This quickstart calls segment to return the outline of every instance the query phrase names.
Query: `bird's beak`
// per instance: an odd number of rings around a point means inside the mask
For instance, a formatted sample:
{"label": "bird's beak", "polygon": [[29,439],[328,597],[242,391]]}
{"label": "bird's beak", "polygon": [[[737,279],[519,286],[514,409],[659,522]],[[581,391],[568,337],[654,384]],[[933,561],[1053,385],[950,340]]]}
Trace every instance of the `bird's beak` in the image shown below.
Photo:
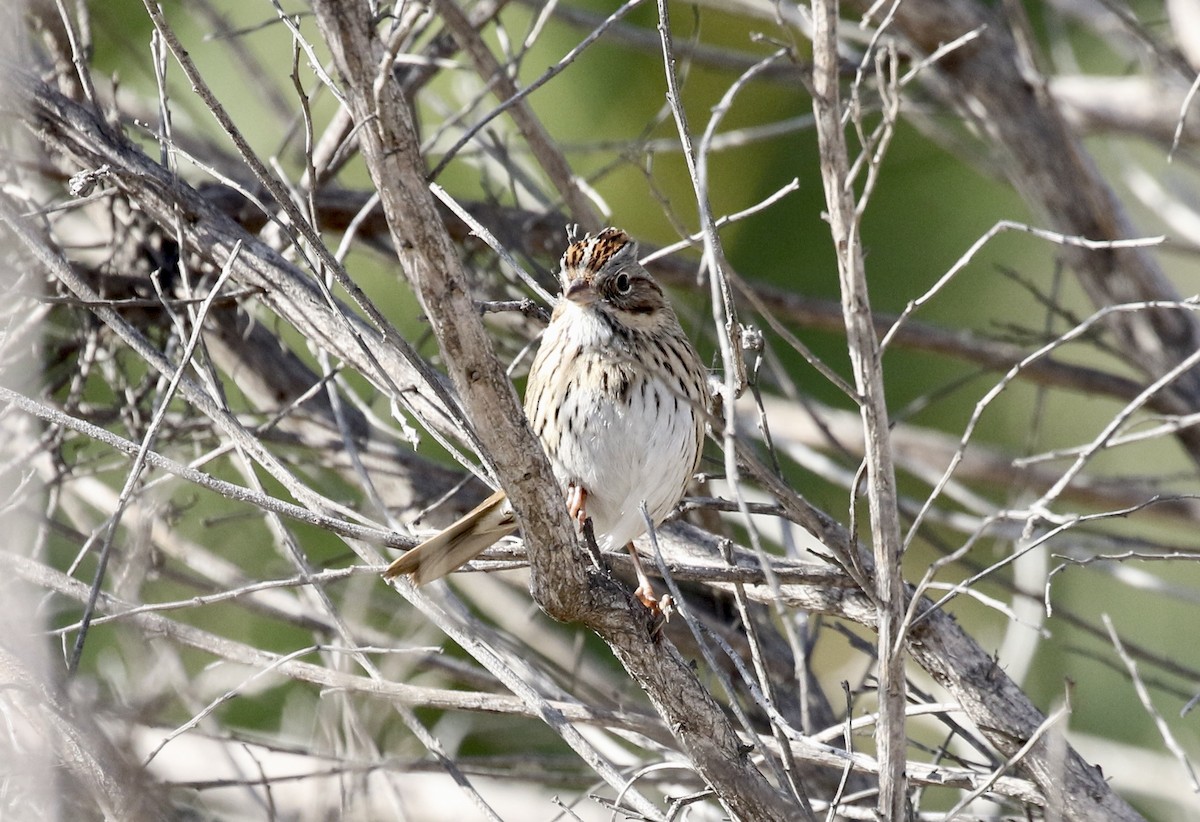
{"label": "bird's beak", "polygon": [[598,294],[591,280],[586,278],[577,278],[570,282],[563,293],[565,298],[581,306],[585,307],[595,302],[598,298]]}

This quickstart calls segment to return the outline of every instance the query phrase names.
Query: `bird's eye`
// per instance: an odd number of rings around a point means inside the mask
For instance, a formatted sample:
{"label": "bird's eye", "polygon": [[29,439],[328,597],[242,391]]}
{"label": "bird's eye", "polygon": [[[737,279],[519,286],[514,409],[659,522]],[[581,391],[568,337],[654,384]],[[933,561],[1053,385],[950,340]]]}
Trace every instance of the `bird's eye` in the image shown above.
{"label": "bird's eye", "polygon": [[623,295],[630,293],[632,286],[631,279],[627,273],[621,272],[617,277],[615,281],[617,292]]}

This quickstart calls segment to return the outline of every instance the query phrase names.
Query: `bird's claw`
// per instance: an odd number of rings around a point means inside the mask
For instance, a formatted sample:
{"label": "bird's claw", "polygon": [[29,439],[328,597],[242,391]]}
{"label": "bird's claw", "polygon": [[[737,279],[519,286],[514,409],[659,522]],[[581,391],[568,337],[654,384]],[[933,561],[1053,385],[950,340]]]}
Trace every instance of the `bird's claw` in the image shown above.
{"label": "bird's claw", "polygon": [[656,599],[654,589],[646,585],[640,585],[634,592],[634,596],[648,609],[656,616],[661,616],[664,622],[668,621],[675,609],[673,597],[668,593]]}

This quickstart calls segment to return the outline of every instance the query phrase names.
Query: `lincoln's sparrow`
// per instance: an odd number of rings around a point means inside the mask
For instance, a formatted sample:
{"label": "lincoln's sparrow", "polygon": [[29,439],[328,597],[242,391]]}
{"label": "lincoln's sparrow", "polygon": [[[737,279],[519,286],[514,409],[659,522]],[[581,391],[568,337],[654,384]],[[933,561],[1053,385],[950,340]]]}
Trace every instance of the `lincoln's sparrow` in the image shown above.
{"label": "lincoln's sparrow", "polygon": [[[700,462],[709,397],[704,365],[684,333],[664,293],[637,260],[637,244],[622,230],[610,228],[569,245],[560,262],[563,290],[530,371],[523,407],[567,496],[570,512],[581,524],[589,516],[602,551],[628,545],[639,579],[638,598],[653,608],[653,593],[631,541],[647,530],[640,507],[643,500],[652,522],[660,523],[675,507]],[[408,572],[419,585],[449,573],[516,529],[515,518],[501,490],[449,527],[395,561],[384,573],[389,578]]]}

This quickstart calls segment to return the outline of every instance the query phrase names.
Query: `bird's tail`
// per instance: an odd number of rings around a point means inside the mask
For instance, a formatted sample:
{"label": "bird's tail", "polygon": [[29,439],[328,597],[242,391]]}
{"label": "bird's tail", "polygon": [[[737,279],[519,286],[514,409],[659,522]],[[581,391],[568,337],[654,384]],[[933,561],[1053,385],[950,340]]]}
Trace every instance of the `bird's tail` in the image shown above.
{"label": "bird's tail", "polygon": [[406,553],[391,564],[384,572],[384,577],[389,579],[408,573],[415,584],[419,585],[441,578],[473,559],[500,539],[515,532],[517,527],[514,515],[503,491],[497,491],[474,509],[445,529]]}

